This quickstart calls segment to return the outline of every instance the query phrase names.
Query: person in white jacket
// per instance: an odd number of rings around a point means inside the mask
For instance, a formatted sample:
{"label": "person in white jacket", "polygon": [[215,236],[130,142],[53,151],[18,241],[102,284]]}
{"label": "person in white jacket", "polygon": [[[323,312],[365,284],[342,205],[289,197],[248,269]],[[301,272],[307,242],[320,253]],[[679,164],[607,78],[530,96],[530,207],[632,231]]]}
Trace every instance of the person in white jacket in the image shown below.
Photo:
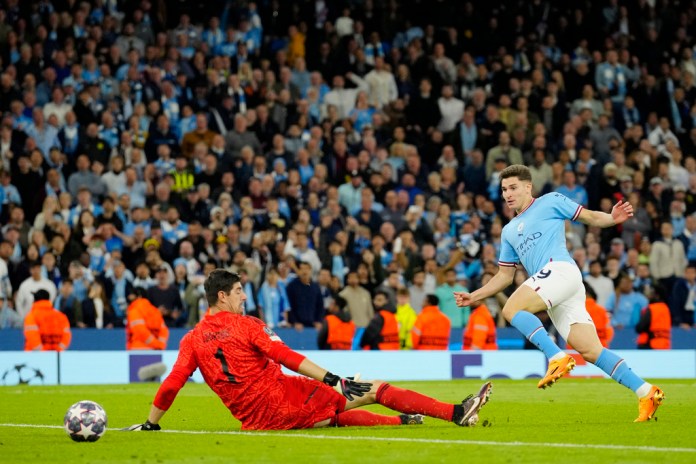
{"label": "person in white jacket", "polygon": [[[357,86],[357,88],[345,88],[345,78],[339,74],[333,77],[333,89],[327,93],[324,99],[324,107],[332,105],[337,108],[338,117],[341,119],[347,118],[350,112],[355,106],[357,96],[360,91],[369,91],[368,83],[359,76],[349,72],[345,76]],[[325,114],[328,112],[324,109],[321,114]]]}
{"label": "person in white jacket", "polygon": [[15,309],[22,319],[29,313],[34,302],[34,293],[41,289],[48,291],[50,297],[50,301],[53,301],[57,295],[57,289],[54,283],[41,275],[42,266],[40,261],[33,261],[30,266],[30,276],[21,283],[17,292],[15,302]]}
{"label": "person in white jacket", "polygon": [[370,103],[378,109],[380,109],[398,98],[398,91],[393,73],[390,72],[385,65],[383,57],[375,57],[375,64],[374,69],[365,75],[365,80],[368,84],[369,88],[368,93]]}

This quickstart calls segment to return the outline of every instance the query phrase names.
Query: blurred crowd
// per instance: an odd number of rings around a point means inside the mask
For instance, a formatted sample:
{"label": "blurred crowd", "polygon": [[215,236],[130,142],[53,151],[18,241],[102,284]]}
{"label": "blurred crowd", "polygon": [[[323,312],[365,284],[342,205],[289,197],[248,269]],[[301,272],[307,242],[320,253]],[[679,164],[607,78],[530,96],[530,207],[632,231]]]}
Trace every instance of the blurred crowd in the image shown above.
{"label": "blurred crowd", "polygon": [[[359,0],[166,1],[162,0],[4,0],[0,2],[0,267],[1,327],[20,327],[39,290],[47,291],[54,306],[68,316],[71,327],[124,327],[128,305],[139,294],[159,309],[168,327],[193,326],[206,312],[203,278],[218,266],[240,273],[247,296],[246,310],[272,326],[319,327],[337,299],[358,328],[367,326],[375,313],[374,297],[390,308],[407,305],[418,313],[434,301],[455,328],[466,325],[471,308],[457,308],[452,292],[476,288],[496,273],[502,228],[513,215],[501,199],[498,173],[511,163],[530,166],[536,195],[557,191],[587,207],[608,212],[621,199],[632,202],[636,215],[620,227],[598,230],[568,222],[568,246],[601,305],[609,310],[613,327],[635,327],[656,283],[665,288],[673,325],[693,327],[696,282],[696,8],[689,2],[662,0],[549,1]],[[506,325],[500,313],[508,295],[502,293],[484,302],[499,327]],[[516,284],[527,278],[520,268]]]}

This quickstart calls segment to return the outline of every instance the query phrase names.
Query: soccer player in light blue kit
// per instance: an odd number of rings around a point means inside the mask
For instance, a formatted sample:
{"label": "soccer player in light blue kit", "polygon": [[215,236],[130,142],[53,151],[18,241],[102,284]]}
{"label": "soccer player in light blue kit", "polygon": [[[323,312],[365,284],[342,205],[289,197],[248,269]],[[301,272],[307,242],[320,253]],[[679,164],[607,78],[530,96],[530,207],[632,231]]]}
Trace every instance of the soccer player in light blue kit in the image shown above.
{"label": "soccer player in light blue kit", "polygon": [[484,286],[473,292],[454,292],[458,306],[467,306],[500,292],[512,283],[517,265],[523,265],[530,276],[509,298],[502,311],[505,318],[549,358],[548,372],[538,383],[539,389],[550,386],[575,367],[574,359],[558,347],[550,337],[535,313],[546,310],[561,336],[587,361],[596,365],[615,380],[635,392],[639,399],[639,414],[635,422],[649,421],[665,397],[661,389],[646,382],[635,374],[621,357],[602,346],[591,318],[585,308],[585,293],[581,272],[567,250],[564,224],[566,220],[577,220],[588,225],[604,228],[621,224],[634,214],[631,204],[620,201],[612,208],[611,214],[588,210],[559,193],[550,193],[537,198],[532,197],[531,173],[524,165],[511,165],[501,172],[501,185],[504,202],[518,214],[503,228],[498,273]]}

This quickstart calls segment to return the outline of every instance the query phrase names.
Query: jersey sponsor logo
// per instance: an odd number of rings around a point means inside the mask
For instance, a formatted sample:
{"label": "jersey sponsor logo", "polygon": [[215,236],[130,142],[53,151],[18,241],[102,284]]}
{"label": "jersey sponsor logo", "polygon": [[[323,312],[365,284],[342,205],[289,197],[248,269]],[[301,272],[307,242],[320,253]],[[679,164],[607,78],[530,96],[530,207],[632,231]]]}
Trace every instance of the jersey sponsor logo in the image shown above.
{"label": "jersey sponsor logo", "polygon": [[264,332],[268,335],[271,341],[281,341],[280,337],[275,334],[273,330],[266,326],[264,328]]}
{"label": "jersey sponsor logo", "polygon": [[536,241],[543,236],[543,232],[534,232],[526,237],[522,240],[520,242],[517,246],[517,252],[520,257],[526,254],[527,250],[528,251],[536,245]]}

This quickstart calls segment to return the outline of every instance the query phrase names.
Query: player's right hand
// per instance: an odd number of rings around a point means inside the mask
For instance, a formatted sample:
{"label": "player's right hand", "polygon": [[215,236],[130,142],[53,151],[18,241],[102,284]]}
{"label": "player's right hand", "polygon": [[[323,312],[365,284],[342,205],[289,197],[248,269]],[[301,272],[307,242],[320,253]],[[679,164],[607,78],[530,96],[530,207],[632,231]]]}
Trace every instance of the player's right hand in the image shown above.
{"label": "player's right hand", "polygon": [[369,392],[374,384],[366,382],[359,382],[359,376],[356,376],[355,380],[348,378],[342,378],[334,374],[327,372],[323,380],[324,383],[334,388],[337,392],[341,394],[349,401],[353,401],[357,397],[363,397],[365,393]]}
{"label": "player's right hand", "polygon": [[135,424],[126,428],[120,430],[124,431],[157,431],[161,430],[160,424],[154,424],[147,420],[146,419],[145,423],[139,424]]}
{"label": "player's right hand", "polygon": [[470,306],[472,302],[471,297],[471,293],[467,292],[453,292],[453,294],[455,298],[455,302],[458,307],[461,307]]}

